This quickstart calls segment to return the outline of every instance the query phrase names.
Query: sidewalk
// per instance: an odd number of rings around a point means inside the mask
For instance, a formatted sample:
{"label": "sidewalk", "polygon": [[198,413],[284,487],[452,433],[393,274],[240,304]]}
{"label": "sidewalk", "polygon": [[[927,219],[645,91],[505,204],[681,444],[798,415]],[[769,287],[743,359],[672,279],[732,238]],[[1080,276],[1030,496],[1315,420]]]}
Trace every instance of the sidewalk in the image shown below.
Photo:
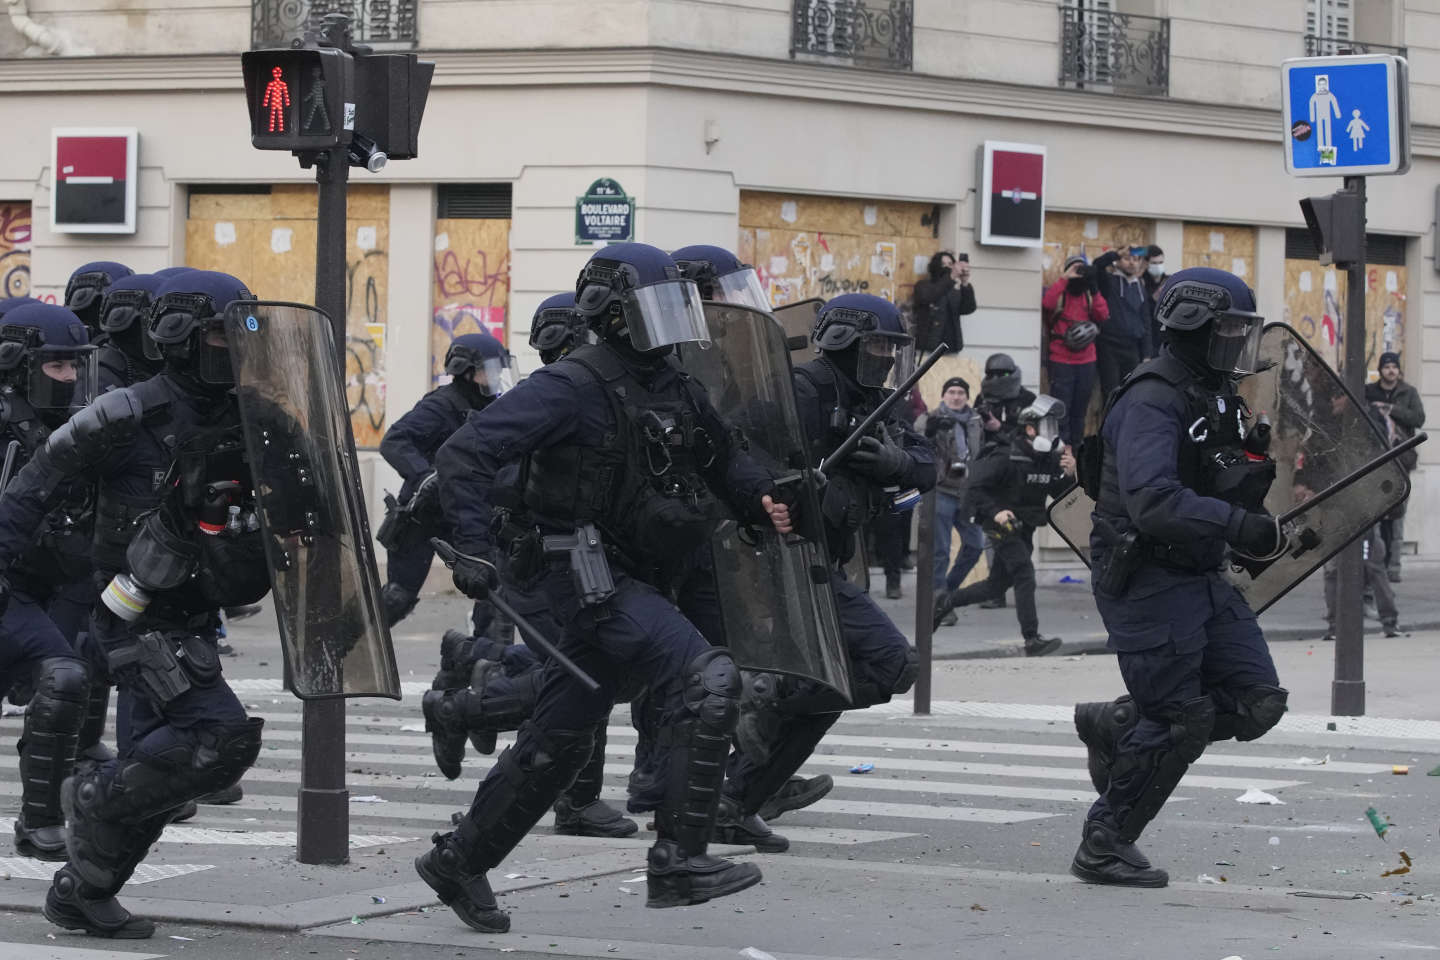
{"label": "sidewalk", "polygon": [[[1061,637],[1065,642],[1058,655],[1104,652],[1106,635],[1094,604],[1088,570],[1079,565],[1073,568],[1050,568],[1038,570],[1037,606],[1042,633]],[[1021,656],[1021,640],[1013,606],[1013,592],[1008,595],[1010,607],[989,611],[972,606],[958,610],[959,625],[936,629],[932,642],[935,660]],[[1268,641],[1319,640],[1325,632],[1322,574],[1318,570],[1260,616]],[[1440,629],[1440,562],[1410,560],[1404,566],[1405,581],[1394,585],[1402,632]],[[871,595],[913,641],[915,622],[915,572],[904,573],[901,600],[884,599],[884,576],[878,569],[871,572]],[[1366,616],[1367,635],[1380,636],[1379,620]]]}

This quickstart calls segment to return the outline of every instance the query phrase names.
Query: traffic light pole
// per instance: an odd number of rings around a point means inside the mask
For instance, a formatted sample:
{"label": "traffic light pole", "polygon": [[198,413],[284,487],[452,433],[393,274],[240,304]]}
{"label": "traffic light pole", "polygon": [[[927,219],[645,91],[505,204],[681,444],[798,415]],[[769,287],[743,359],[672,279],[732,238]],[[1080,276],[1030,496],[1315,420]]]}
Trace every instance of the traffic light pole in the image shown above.
{"label": "traffic light pole", "polygon": [[[309,864],[341,864],[348,861],[349,799],[345,779],[345,701],[342,697],[303,701],[300,787],[297,816],[297,861]],[[346,368],[346,237],[349,167],[346,147],[339,146],[317,155],[318,204],[315,303],[331,318],[339,368],[343,380]]]}
{"label": "traffic light pole", "polygon": [[[1364,575],[1363,549],[1369,538],[1366,534],[1344,549],[1338,559],[1335,617],[1336,639],[1331,713],[1337,716],[1361,716],[1365,711],[1363,607]],[[1345,192],[1358,196],[1360,204],[1360,257],[1347,263],[1347,291],[1342,378],[1354,396],[1363,399],[1366,382],[1366,265],[1364,237],[1365,176],[1353,176],[1344,178]]]}

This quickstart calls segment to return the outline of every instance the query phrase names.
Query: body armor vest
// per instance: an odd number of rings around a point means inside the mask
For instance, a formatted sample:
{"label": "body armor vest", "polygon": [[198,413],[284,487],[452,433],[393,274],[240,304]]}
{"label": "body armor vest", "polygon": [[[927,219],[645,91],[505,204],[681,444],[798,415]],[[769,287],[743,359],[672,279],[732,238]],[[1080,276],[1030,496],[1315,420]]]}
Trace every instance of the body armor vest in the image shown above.
{"label": "body armor vest", "polygon": [[[1229,378],[1224,378],[1219,389],[1207,389],[1184,363],[1172,355],[1164,354],[1137,367],[1107,400],[1101,425],[1124,393],[1144,379],[1161,379],[1183,396],[1185,412],[1177,466],[1180,482],[1202,496],[1215,497],[1239,504],[1235,490],[1221,481],[1228,467],[1247,460],[1244,447],[1249,409]],[[1118,534],[1132,527],[1119,486],[1117,458],[1106,449],[1101,468],[1096,514],[1106,519]],[[1168,562],[1176,566],[1198,570],[1212,569],[1222,562],[1227,546],[1218,538],[1181,544],[1161,545],[1169,548]],[[1274,478],[1274,463],[1268,460],[1269,477]]]}
{"label": "body armor vest", "polygon": [[612,409],[613,432],[598,438],[598,446],[570,444],[535,451],[524,462],[521,481],[524,509],[539,525],[570,531],[583,522],[595,522],[613,556],[628,573],[652,584],[684,563],[712,536],[724,510],[701,474],[715,463],[720,441],[703,421],[699,387],[675,367],[662,387],[641,381],[610,346],[599,344],[580,347],[549,367],[579,388],[585,377],[602,384]]}
{"label": "body armor vest", "polygon": [[[23,554],[12,572],[18,584],[27,585],[32,592],[41,593],[54,586],[82,579],[89,574],[94,506],[94,485],[86,481],[72,480],[62,484],[57,505],[46,514],[34,546]],[[0,419],[4,426],[3,442],[14,441],[20,443],[13,471],[18,472],[45,443],[51,431],[25,402],[15,397],[0,398]]]}

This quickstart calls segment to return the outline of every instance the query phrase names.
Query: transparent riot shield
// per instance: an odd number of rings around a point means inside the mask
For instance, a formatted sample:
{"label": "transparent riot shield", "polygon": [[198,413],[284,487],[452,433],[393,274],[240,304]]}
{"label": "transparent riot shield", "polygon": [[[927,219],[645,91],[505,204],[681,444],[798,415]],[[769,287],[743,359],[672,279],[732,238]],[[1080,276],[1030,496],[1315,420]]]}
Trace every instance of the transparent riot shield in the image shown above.
{"label": "transparent riot shield", "polygon": [[[1393,459],[1387,459],[1388,442],[1366,404],[1354,397],[1337,374],[1296,331],[1277,322],[1266,326],[1261,345],[1262,371],[1241,381],[1239,391],[1255,417],[1263,415],[1272,422],[1269,454],[1277,463],[1277,475],[1264,502],[1267,510],[1281,520],[1287,548],[1273,561],[1233,563],[1226,574],[1256,613],[1263,611],[1352,541],[1366,532],[1410,493],[1407,472]],[[1088,564],[1093,503],[1078,485],[1051,505],[1049,516],[1053,527]]]}
{"label": "transparent riot shield", "polygon": [[810,298],[775,308],[773,313],[783,329],[790,347],[792,364],[796,365],[807,362],[816,356],[811,337],[818,313],[825,301],[819,298]]}
{"label": "transparent riot shield", "polygon": [[225,321],[247,451],[255,485],[289,687],[301,699],[362,696],[401,697],[398,669],[379,597],[380,584],[360,485],[355,449],[330,319],[316,308],[299,304],[236,302],[227,310]]}
{"label": "transparent riot shield", "polygon": [[[816,680],[848,696],[850,691],[849,669],[830,583],[830,563],[825,544],[796,536],[780,536],[768,525],[754,526],[732,520],[724,524],[711,544],[726,642],[737,663],[746,669],[787,674]],[[782,478],[801,515],[819,519],[819,499],[808,468],[809,451],[795,407],[790,358],[784,331],[771,314],[719,303],[706,303],[705,310],[711,338],[710,346],[687,345],[680,353],[681,366],[706,388],[711,402],[727,425],[744,434],[750,456]]]}

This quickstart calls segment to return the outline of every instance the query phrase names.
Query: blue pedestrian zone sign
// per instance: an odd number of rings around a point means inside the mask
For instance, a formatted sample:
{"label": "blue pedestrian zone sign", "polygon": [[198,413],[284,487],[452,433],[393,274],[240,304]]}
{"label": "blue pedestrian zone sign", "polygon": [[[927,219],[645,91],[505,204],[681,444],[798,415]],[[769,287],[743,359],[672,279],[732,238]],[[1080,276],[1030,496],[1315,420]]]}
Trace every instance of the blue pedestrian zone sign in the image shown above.
{"label": "blue pedestrian zone sign", "polygon": [[1355,176],[1405,173],[1410,163],[1408,92],[1408,64],[1404,58],[1386,55],[1366,55],[1290,59],[1282,64],[1282,89],[1285,130],[1285,161],[1287,172],[1296,176]]}

